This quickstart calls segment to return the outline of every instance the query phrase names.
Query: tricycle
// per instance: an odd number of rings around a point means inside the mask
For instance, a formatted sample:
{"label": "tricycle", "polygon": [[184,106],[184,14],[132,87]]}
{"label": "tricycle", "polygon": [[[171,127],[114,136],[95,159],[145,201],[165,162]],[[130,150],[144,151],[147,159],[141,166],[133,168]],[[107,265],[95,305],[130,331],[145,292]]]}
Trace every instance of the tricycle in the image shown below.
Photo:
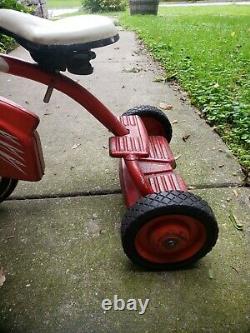
{"label": "tricycle", "polygon": [[[175,172],[176,162],[169,145],[172,137],[172,125],[163,111],[151,105],[138,106],[128,110],[118,118],[94,96],[79,84],[61,73],[65,71],[78,75],[89,75],[94,71],[90,62],[96,56],[93,50],[116,42],[119,38],[119,34],[111,19],[102,16],[86,15],[66,18],[56,21],[50,21],[27,14],[5,9],[0,9],[0,32],[12,37],[29,52],[35,63],[30,63],[5,54],[0,54],[0,71],[42,83],[48,87],[43,101],[48,103],[54,89],[66,94],[80,104],[113,134],[109,141],[109,152],[111,157],[120,159],[119,171],[121,187],[125,200],[127,210],[121,224],[121,240],[124,251],[133,263],[150,270],[170,270],[188,267],[207,254],[215,245],[218,235],[218,226],[212,210],[204,200],[189,191],[182,177]],[[33,182],[41,180],[44,174],[45,167],[41,145],[37,129],[39,122],[38,116],[13,102],[1,97],[0,102],[0,202],[6,200],[14,190],[19,180]]]}

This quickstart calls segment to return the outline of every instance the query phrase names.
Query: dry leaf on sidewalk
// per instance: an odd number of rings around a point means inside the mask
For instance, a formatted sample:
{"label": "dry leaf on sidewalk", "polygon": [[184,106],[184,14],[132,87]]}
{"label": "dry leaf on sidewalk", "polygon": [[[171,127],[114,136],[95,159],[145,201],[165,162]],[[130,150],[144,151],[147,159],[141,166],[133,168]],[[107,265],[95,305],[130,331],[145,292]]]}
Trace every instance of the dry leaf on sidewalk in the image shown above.
{"label": "dry leaf on sidewalk", "polygon": [[230,213],[229,217],[232,223],[235,228],[236,229],[240,231],[243,231],[243,226],[238,220],[236,216],[231,212]]}
{"label": "dry leaf on sidewalk", "polygon": [[173,105],[165,103],[160,103],[159,106],[161,109],[166,110],[172,110],[173,109]]}
{"label": "dry leaf on sidewalk", "polygon": [[1,267],[0,270],[0,286],[1,288],[6,280],[5,273],[3,267]]}
{"label": "dry leaf on sidewalk", "polygon": [[185,135],[182,137],[182,139],[185,143],[187,140],[188,140],[191,135],[189,134]]}
{"label": "dry leaf on sidewalk", "polygon": [[238,190],[233,190],[233,194],[234,193],[237,198],[239,195],[237,191]]}
{"label": "dry leaf on sidewalk", "polygon": [[81,146],[80,142],[79,144],[74,144],[72,147],[72,149],[76,149],[80,146]]}
{"label": "dry leaf on sidewalk", "polygon": [[176,162],[182,155],[183,154],[179,154],[179,155],[175,157]]}

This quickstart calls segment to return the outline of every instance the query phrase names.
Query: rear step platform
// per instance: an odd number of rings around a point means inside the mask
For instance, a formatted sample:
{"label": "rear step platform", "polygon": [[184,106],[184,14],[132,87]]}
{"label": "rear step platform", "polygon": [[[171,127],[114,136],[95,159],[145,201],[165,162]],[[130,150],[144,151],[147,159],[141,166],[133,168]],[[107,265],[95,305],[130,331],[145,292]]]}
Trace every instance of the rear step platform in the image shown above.
{"label": "rear step platform", "polygon": [[131,206],[140,196],[139,188],[140,186],[135,183],[143,181],[139,177],[135,179],[133,176],[133,170],[129,170],[129,164],[125,162],[128,161],[135,160],[143,178],[148,184],[151,189],[151,193],[157,193],[172,190],[177,190],[186,191],[187,188],[182,178],[173,171],[176,166],[174,157],[168,142],[164,136],[149,136],[141,118],[134,115],[129,116],[122,116],[120,119],[123,125],[127,128],[129,133],[127,135],[120,137],[111,137],[109,142],[110,152],[110,156],[120,158],[122,158],[123,161],[120,168],[120,175],[122,187],[128,205]]}
{"label": "rear step platform", "polygon": [[110,138],[109,144],[110,150],[110,157],[125,157],[128,155],[134,155],[143,157],[147,157],[149,153],[149,138],[146,130],[141,120],[138,116],[124,116],[120,118],[121,123],[127,128],[129,132],[127,135],[119,137],[114,137]]}

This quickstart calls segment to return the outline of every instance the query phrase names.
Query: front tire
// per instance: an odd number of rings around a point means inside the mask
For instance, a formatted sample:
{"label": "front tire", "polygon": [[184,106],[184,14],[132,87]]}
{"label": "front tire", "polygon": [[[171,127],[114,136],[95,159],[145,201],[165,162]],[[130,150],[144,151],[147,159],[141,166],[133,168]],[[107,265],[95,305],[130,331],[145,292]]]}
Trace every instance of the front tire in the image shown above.
{"label": "front tire", "polygon": [[135,264],[151,270],[171,270],[183,268],[191,266],[199,259],[206,255],[214,246],[218,237],[218,228],[216,220],[212,211],[208,204],[199,197],[189,192],[175,191],[170,191],[161,193],[148,195],[138,200],[136,204],[127,210],[122,222],[121,233],[123,249],[130,260]]}
{"label": "front tire", "polygon": [[142,120],[146,128],[149,135],[152,136],[164,136],[167,140],[170,143],[172,136],[172,127],[170,122],[165,114],[159,109],[153,106],[146,105],[142,105],[130,109],[122,115],[130,116],[128,115],[135,115],[139,116]]}

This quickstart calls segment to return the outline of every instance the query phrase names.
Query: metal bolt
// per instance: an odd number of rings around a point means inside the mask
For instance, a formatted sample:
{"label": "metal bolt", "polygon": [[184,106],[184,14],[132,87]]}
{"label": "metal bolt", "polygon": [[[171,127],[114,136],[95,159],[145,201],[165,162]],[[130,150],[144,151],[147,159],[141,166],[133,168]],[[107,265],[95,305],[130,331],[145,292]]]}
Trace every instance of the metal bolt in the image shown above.
{"label": "metal bolt", "polygon": [[171,247],[172,248],[176,246],[178,242],[178,240],[176,239],[168,239],[166,242],[167,247]]}

